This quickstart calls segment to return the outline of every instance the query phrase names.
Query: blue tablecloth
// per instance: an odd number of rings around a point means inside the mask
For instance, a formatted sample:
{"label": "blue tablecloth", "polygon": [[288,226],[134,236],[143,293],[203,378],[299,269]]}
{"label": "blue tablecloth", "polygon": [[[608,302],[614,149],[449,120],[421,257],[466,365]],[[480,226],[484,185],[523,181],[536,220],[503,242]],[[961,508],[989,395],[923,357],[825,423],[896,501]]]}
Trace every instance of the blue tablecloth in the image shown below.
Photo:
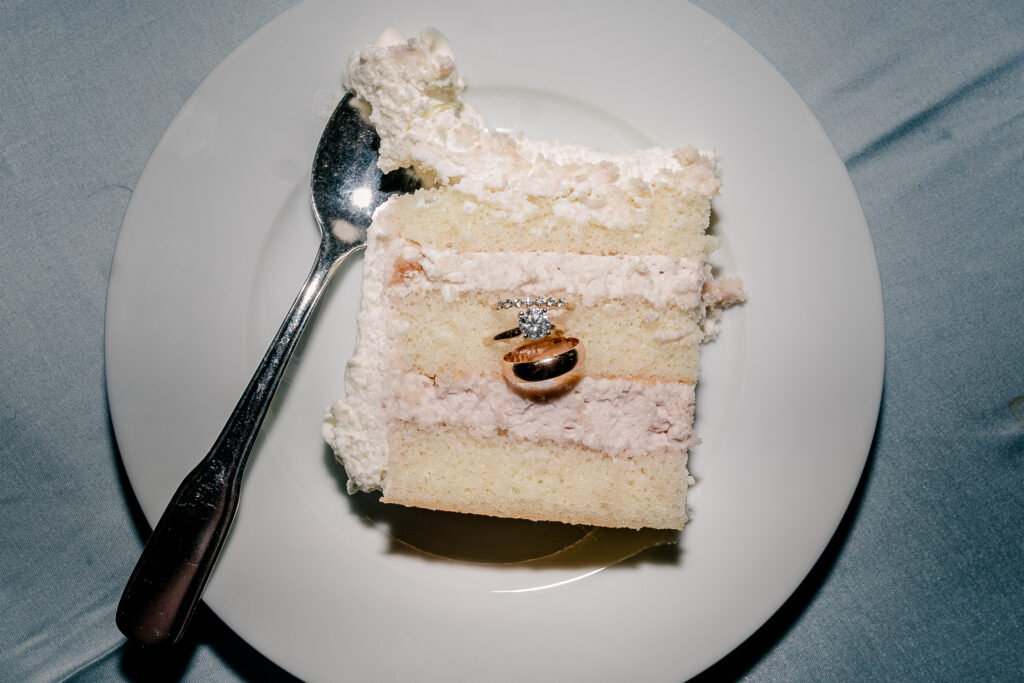
{"label": "blue tablecloth", "polygon": [[[825,554],[799,590],[762,629],[705,675],[709,680],[1024,680],[1024,404],[1024,336],[1024,2],[858,2],[700,0],[699,5],[728,24],[768,57],[808,102],[844,158],[862,202],[878,254],[886,316],[886,381],[875,441],[852,506]],[[161,678],[207,681],[288,679],[204,609],[184,646],[157,658],[127,645],[113,624],[116,602],[148,531],[123,474],[107,408],[103,356],[104,298],[115,241],[132,189],[164,128],[201,79],[244,39],[293,3],[289,0],[52,3],[8,0],[0,5],[0,279],[0,382],[0,444],[5,470],[0,487],[0,679],[146,680]]]}

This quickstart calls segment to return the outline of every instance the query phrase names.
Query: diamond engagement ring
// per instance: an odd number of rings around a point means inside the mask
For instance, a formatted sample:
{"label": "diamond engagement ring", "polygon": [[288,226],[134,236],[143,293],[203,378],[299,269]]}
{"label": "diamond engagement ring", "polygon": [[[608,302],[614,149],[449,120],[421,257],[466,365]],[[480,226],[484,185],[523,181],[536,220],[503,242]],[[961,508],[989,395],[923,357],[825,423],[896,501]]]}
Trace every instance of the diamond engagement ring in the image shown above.
{"label": "diamond engagement ring", "polygon": [[518,327],[501,332],[493,337],[485,340],[486,344],[513,339],[520,336],[530,340],[538,340],[551,335],[559,336],[563,333],[552,324],[549,313],[549,309],[571,309],[571,306],[562,299],[541,296],[535,298],[531,297],[499,300],[496,305],[497,310],[509,308],[519,308],[518,321]]}

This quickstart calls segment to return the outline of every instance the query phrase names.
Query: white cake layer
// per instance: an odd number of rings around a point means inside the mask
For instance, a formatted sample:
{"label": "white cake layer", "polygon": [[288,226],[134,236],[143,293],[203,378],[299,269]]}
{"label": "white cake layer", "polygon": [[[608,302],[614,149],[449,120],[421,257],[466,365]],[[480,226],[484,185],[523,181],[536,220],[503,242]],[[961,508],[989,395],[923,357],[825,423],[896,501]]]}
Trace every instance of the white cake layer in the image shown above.
{"label": "white cake layer", "polygon": [[389,433],[393,467],[385,476],[383,502],[468,513],[614,527],[681,529],[687,520],[686,489],[691,482],[686,467],[686,453],[653,452],[642,458],[619,458],[575,444],[527,441],[505,436],[487,436],[470,429],[441,425],[426,427],[398,421]]}

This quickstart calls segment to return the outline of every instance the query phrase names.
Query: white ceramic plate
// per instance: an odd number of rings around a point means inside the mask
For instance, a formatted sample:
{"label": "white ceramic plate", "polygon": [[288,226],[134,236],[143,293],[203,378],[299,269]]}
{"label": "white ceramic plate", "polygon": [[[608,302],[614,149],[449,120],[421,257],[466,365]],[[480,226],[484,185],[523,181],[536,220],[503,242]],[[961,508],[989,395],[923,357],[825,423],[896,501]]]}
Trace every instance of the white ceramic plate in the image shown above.
{"label": "white ceramic plate", "polygon": [[691,456],[693,518],[674,547],[650,549],[619,563],[652,539],[600,531],[559,554],[583,533],[576,529],[393,510],[366,496],[346,497],[343,475],[318,437],[322,408],[341,393],[343,368],[353,344],[360,271],[358,259],[340,272],[287,375],[251,460],[236,525],[205,596],[208,604],[241,636],[282,666],[305,679],[480,680],[679,680],[697,673],[739,644],[777,609],[801,581],[828,542],[852,496],[870,445],[880,396],[883,360],[881,293],[872,245],[852,184],[823,130],[794,91],[759,54],[718,21],[688,4],[638,2],[580,12],[556,3],[345,3],[307,1],[287,12],[249,39],[203,82],[172,122],[137,185],[116,247],[107,312],[107,372],[112,416],[126,470],[148,520],[155,521],[178,482],[210,446],[313,261],[317,234],[306,201],[310,161],[346,57],[391,23],[409,35],[430,24],[446,31],[470,85],[469,98],[494,125],[608,148],[692,144],[718,150],[724,169],[724,194],[715,202],[715,229],[726,241],[716,257],[724,272],[743,274],[750,302],[727,313],[721,338],[705,348],[697,427],[705,442]]}

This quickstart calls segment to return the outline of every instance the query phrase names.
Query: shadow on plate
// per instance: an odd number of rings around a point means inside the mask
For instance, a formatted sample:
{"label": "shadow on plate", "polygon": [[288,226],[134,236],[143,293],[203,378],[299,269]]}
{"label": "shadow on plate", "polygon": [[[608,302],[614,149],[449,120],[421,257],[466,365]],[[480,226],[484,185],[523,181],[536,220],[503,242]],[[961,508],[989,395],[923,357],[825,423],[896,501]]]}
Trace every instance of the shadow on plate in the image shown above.
{"label": "shadow on plate", "polygon": [[324,454],[329,469],[336,478],[341,495],[346,496],[353,513],[366,523],[389,535],[389,552],[432,557],[442,561],[538,568],[608,567],[625,561],[651,563],[677,563],[680,556],[678,531],[646,529],[640,530],[614,529],[549,522],[541,522],[421,509],[382,503],[379,494],[357,494],[349,496],[345,491],[346,476],[343,468],[338,465],[330,448],[325,447]]}

